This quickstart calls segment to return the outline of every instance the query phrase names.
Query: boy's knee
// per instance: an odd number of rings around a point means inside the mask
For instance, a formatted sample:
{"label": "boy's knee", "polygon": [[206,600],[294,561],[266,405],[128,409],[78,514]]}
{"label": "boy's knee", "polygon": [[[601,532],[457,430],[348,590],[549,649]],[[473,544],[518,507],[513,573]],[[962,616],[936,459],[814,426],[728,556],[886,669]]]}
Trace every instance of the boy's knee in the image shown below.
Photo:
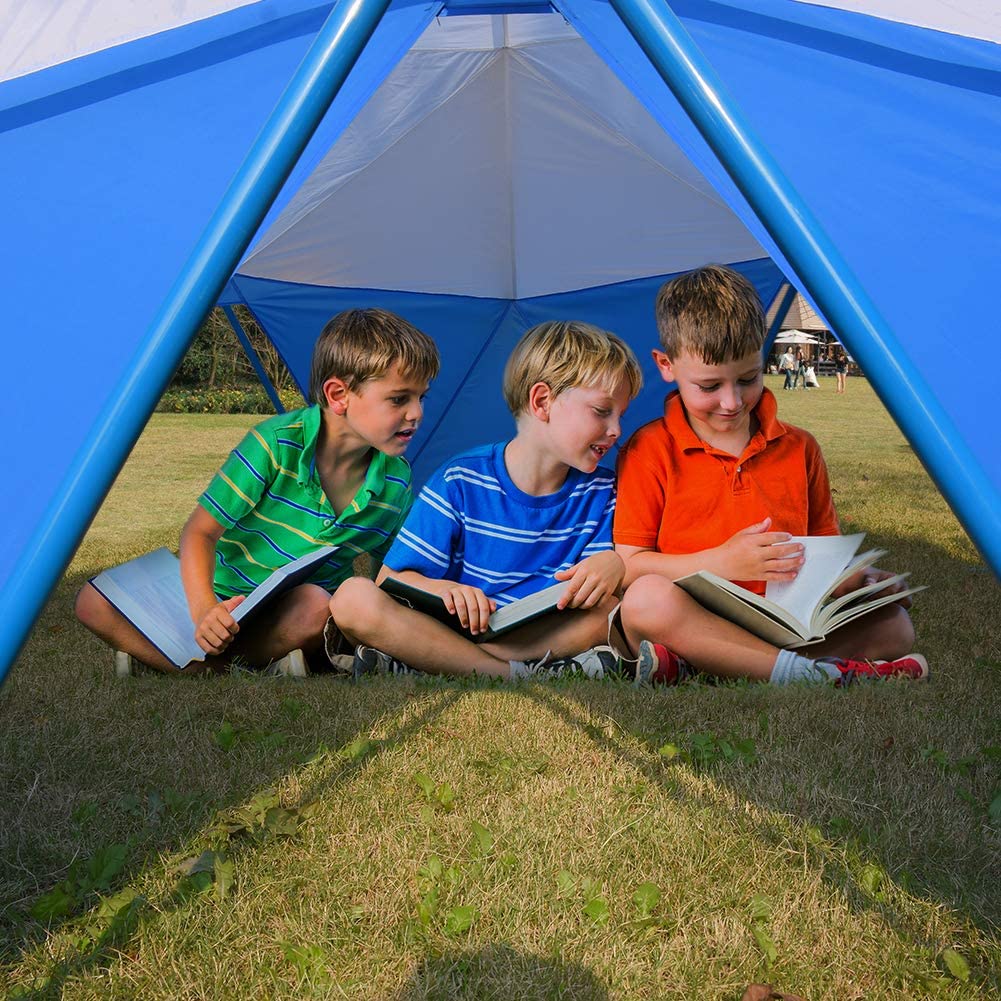
{"label": "boy's knee", "polygon": [[385,595],[370,578],[352,577],[342,582],[329,600],[329,611],[342,632],[353,634],[354,630],[363,628],[370,618],[378,618],[376,610],[380,603],[379,599]]}
{"label": "boy's knee", "polygon": [[622,616],[625,623],[646,623],[652,619],[662,623],[671,616],[672,612],[679,604],[679,596],[682,592],[670,581],[658,575],[646,575],[638,578],[627,588],[622,603]]}
{"label": "boy's knee", "polygon": [[303,620],[316,625],[319,630],[323,628],[329,615],[330,594],[323,588],[314,584],[303,584],[295,589],[295,598],[296,608]]}
{"label": "boy's knee", "polygon": [[79,592],[75,600],[74,611],[77,618],[84,626],[93,631],[107,618],[108,611],[111,607],[107,601],[90,583],[86,583]]}
{"label": "boy's knee", "polygon": [[884,629],[887,646],[883,659],[895,659],[905,656],[913,651],[916,636],[912,621],[906,609],[899,605],[892,605],[888,607]]}

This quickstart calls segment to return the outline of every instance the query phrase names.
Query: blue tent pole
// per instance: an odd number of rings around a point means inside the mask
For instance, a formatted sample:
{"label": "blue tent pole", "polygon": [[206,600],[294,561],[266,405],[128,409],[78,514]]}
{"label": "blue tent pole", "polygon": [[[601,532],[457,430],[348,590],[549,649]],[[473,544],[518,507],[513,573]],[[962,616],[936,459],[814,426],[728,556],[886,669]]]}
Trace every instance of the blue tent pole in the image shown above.
{"label": "blue tent pole", "polygon": [[792,284],[787,282],[784,288],[780,289],[775,299],[782,298],[772,323],[766,333],[764,348],[765,353],[769,352],[785,318],[797,293],[797,289]]}
{"label": "blue tent pole", "polygon": [[265,124],[152,323],[140,349],[97,420],[0,595],[0,682],[10,667],[51,590],[69,560],[208,310],[213,306],[277,194],[388,7],[390,0],[338,0]]}
{"label": "blue tent pole", "polygon": [[942,493],[997,576],[1001,578],[1001,498],[918,372],[898,349],[897,339],[812,213],[748,125],[730,94],[665,0],[609,0],[614,9],[702,135],[820,307],[854,355]]}
{"label": "blue tent pole", "polygon": [[231,325],[262,385],[273,404],[277,414],[285,413],[286,409],[283,404],[278,393],[266,372],[250,340],[232,307],[224,304],[223,309]]}

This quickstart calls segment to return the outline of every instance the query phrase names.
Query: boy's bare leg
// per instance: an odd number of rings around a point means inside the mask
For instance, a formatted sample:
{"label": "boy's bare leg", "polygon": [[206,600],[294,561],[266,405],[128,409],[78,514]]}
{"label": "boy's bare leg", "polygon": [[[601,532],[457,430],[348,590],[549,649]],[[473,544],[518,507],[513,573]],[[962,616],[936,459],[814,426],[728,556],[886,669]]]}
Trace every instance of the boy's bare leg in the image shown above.
{"label": "boy's bare leg", "polygon": [[[239,654],[254,664],[264,665],[300,647],[308,656],[322,648],[323,630],[328,614],[329,593],[317,585],[305,584],[295,588],[279,600],[271,611],[241,631],[223,657],[208,657],[203,665],[193,664],[182,673],[189,675],[205,670],[220,670],[232,654]],[[88,582],[81,590],[77,598],[75,609],[78,619],[115,650],[122,650],[148,666],[165,673],[179,673],[179,669],[152,644]]]}
{"label": "boy's bare leg", "polygon": [[294,649],[302,649],[308,660],[319,656],[323,648],[323,630],[329,615],[330,594],[317,584],[301,584],[290,591],[239,631],[226,655],[239,654],[252,664],[265,665],[284,656]]}
{"label": "boy's bare leg", "polygon": [[653,574],[637,578],[627,589],[621,608],[621,620],[626,640],[635,655],[643,639],[663,644],[699,670],[718,676],[766,681],[770,678],[779,649],[736,625],[706,610],[678,586],[665,578]]}
{"label": "boy's bare leg", "polygon": [[463,676],[474,674],[510,680],[510,660],[541,659],[550,649],[555,657],[573,655],[604,641],[610,605],[604,604],[593,610],[555,613],[516,631],[499,642],[476,644],[431,618],[400,604],[366,578],[351,578],[340,585],[330,603],[330,610],[339,629],[351,642],[372,646],[410,666],[429,673]]}
{"label": "boy's bare leg", "polygon": [[115,650],[121,650],[147,665],[165,673],[178,673],[179,669],[154,646],[88,582],[78,594],[75,605],[75,613],[80,622]]}
{"label": "boy's bare leg", "polygon": [[876,610],[842,627],[829,635],[823,642],[800,649],[798,652],[811,658],[831,657],[865,660],[896,660],[912,652],[915,638],[915,632],[908,612],[897,603]]}

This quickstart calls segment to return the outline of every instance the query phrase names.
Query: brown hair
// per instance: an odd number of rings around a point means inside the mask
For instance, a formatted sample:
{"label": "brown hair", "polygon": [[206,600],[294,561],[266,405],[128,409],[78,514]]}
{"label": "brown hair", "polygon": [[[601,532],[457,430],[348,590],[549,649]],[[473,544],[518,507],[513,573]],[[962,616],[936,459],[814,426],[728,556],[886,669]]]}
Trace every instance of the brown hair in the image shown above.
{"label": "brown hair", "polygon": [[765,339],[765,320],[760,300],[754,286],[738,271],[716,264],[711,264],[670,279],[659,290],[656,302],[656,320],[662,348],[668,358],[675,359],[683,352],[687,352],[708,364],[717,364],[741,358],[761,349]]}
{"label": "brown hair", "polygon": [[546,382],[555,397],[566,390],[578,386],[598,386],[609,391],[614,390],[623,378],[629,383],[630,400],[636,397],[642,385],[641,369],[634,354],[627,344],[614,334],[581,321],[549,321],[537,325],[526,332],[514,349],[506,365],[503,382],[503,391],[508,407],[516,417],[527,408],[530,388],[538,382]]}
{"label": "brown hair", "polygon": [[330,319],[319,336],[313,351],[310,381],[310,398],[312,402],[323,404],[323,384],[332,377],[341,378],[352,392],[366,381],[382,377],[394,363],[398,362],[402,374],[429,383],[439,372],[440,360],[437,348],[431,339],[407,321],[395,314],[378,308],[345,310]]}

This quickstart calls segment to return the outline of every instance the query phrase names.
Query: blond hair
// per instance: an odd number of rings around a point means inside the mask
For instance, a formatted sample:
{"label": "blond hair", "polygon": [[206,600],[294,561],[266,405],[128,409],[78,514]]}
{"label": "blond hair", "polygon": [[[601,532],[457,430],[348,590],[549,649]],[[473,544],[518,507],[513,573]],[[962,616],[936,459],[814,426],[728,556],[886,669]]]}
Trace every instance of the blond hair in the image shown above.
{"label": "blond hair", "polygon": [[429,384],[439,373],[440,360],[437,348],[430,338],[400,316],[378,308],[346,310],[334,316],[325,326],[313,350],[310,381],[310,397],[313,403],[324,403],[323,384],[331,378],[340,378],[352,392],[366,381],[382,377],[397,362],[403,375]]}
{"label": "blond hair", "polygon": [[580,386],[596,386],[612,393],[624,379],[628,384],[630,400],[636,397],[642,385],[641,369],[634,354],[627,344],[614,334],[581,321],[549,321],[537,325],[526,332],[514,349],[506,365],[503,382],[503,391],[508,407],[516,417],[528,407],[530,387],[541,382],[547,384],[555,398],[568,389]]}
{"label": "blond hair", "polygon": [[761,350],[765,336],[765,320],[760,300],[754,286],[737,271],[720,265],[710,264],[669,280],[659,290],[656,302],[656,320],[662,348],[668,358],[675,359],[684,351],[709,364],[717,364],[743,358],[752,352]]}

